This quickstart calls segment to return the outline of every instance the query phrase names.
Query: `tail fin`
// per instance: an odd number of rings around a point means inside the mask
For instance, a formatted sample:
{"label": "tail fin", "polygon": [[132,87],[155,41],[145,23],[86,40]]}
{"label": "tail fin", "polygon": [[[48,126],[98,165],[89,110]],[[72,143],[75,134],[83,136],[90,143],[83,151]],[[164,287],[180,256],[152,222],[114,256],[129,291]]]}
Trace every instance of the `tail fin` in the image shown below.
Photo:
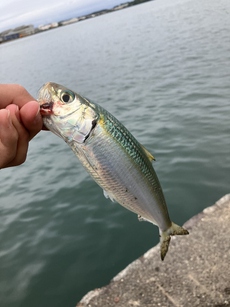
{"label": "tail fin", "polygon": [[167,253],[169,246],[171,238],[171,236],[176,235],[186,235],[190,233],[185,229],[172,222],[172,224],[170,228],[169,228],[165,231],[161,232],[161,236],[160,240],[161,246],[160,245],[161,251],[161,260],[163,261]]}

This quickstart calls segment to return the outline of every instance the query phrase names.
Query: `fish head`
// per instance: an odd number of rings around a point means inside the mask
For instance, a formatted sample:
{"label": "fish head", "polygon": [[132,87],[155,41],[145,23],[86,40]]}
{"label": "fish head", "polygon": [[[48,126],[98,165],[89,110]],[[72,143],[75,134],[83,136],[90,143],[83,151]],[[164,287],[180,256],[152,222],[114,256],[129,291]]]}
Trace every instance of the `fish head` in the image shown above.
{"label": "fish head", "polygon": [[38,95],[38,101],[40,104],[40,111],[43,118],[44,125],[51,131],[63,139],[68,143],[75,141],[80,144],[84,143],[91,135],[96,125],[99,116],[93,107],[93,105],[85,98],[63,86],[52,82],[48,82],[40,88]]}

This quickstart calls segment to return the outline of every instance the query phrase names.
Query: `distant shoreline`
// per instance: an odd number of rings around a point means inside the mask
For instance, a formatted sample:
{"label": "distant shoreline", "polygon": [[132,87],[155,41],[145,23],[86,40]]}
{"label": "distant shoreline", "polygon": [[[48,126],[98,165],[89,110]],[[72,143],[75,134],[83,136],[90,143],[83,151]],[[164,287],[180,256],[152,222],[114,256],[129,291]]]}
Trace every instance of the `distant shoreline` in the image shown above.
{"label": "distant shoreline", "polygon": [[78,17],[74,17],[70,19],[51,23],[40,26],[36,28],[32,25],[23,25],[14,29],[12,29],[6,30],[0,33],[0,44],[4,43],[32,35],[64,26],[82,21],[92,18],[94,18],[105,14],[113,12],[130,7],[136,5],[151,1],[153,0],[133,0],[135,1],[123,3],[114,7],[111,9],[106,9],[98,11],[82,16]]}

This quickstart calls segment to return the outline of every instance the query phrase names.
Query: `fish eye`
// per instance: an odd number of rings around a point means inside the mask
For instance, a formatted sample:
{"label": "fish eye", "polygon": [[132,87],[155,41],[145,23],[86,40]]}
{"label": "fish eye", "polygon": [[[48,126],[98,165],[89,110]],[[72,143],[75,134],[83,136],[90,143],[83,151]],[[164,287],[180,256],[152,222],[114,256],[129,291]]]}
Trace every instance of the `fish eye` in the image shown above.
{"label": "fish eye", "polygon": [[60,96],[62,101],[62,102],[66,103],[70,103],[74,101],[75,97],[74,93],[70,91],[63,91]]}

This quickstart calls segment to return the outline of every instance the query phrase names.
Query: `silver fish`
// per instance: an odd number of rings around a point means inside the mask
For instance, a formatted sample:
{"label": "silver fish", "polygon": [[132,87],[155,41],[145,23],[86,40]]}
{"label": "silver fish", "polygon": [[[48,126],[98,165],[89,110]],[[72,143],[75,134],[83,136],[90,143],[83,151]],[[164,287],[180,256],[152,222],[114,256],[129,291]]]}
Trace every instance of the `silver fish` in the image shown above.
{"label": "silver fish", "polygon": [[55,83],[49,82],[40,89],[38,100],[40,104],[41,112],[45,126],[51,131],[63,139],[71,148],[84,166],[86,170],[104,191],[105,196],[118,203],[138,215],[139,219],[148,221],[158,226],[160,231],[161,253],[161,259],[163,260],[168,250],[171,236],[176,235],[184,235],[189,234],[187,230],[173,223],[170,219],[162,189],[160,183],[152,165],[154,158],[114,116],[100,106],[61,85]]}

